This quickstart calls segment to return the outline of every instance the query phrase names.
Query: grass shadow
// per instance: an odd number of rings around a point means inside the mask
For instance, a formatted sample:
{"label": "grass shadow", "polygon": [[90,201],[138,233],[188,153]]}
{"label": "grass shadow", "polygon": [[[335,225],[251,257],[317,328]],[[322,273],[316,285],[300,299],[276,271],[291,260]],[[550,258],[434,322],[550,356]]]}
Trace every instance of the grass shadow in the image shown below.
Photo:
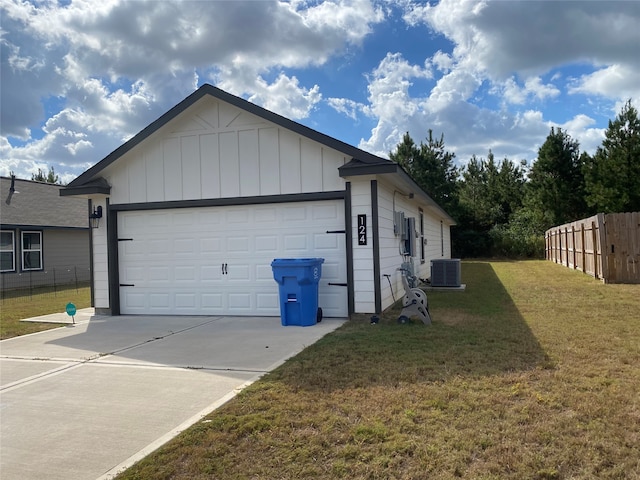
{"label": "grass shadow", "polygon": [[396,323],[402,306],[396,305],[382,315],[380,323],[371,325],[368,316],[358,315],[341,328],[305,350],[272,374],[277,379],[284,381],[295,389],[317,389],[325,392],[338,389],[407,383],[444,381],[453,377],[477,377],[538,368],[553,368],[553,364],[533,334],[489,263],[485,262],[463,262],[463,279],[467,286],[465,292],[428,292],[428,300],[433,322],[431,326],[425,326],[419,320],[404,324]]}

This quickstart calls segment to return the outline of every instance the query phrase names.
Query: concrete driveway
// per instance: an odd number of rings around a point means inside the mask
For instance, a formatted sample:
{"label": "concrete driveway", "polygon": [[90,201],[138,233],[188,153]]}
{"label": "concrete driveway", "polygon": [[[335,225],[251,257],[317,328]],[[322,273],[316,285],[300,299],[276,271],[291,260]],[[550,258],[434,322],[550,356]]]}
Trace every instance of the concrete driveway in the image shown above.
{"label": "concrete driveway", "polygon": [[79,480],[108,479],[140,459],[234,396],[240,390],[340,325],[345,320],[327,319],[311,327],[281,327],[279,318],[234,317],[172,317],[132,316],[100,317],[96,316],[69,326],[0,342],[0,477],[4,480],[20,479]]}

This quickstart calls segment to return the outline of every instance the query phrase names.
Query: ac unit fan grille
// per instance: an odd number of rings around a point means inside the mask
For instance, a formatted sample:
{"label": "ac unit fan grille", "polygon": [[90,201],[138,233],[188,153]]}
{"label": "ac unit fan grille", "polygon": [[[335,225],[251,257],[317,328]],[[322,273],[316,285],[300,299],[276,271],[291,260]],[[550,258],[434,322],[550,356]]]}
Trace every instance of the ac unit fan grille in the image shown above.
{"label": "ac unit fan grille", "polygon": [[460,259],[448,259],[446,260],[432,260],[431,265],[431,285],[439,287],[460,287],[461,283]]}

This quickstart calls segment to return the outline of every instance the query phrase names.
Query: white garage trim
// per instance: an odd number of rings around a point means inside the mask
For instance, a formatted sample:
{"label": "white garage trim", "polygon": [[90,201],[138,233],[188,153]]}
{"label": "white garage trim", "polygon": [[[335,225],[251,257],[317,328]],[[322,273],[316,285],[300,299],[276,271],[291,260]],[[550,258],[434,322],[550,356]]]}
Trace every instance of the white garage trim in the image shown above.
{"label": "white garage trim", "polygon": [[319,290],[319,305],[327,317],[348,317],[347,287],[330,284],[347,285],[346,250],[345,234],[335,233],[345,231],[345,210],[344,199],[319,201],[149,210],[130,210],[117,212],[118,248],[118,291],[120,314],[245,315],[280,316],[278,287],[272,276],[271,261],[275,258],[293,258],[320,257],[325,259]]}

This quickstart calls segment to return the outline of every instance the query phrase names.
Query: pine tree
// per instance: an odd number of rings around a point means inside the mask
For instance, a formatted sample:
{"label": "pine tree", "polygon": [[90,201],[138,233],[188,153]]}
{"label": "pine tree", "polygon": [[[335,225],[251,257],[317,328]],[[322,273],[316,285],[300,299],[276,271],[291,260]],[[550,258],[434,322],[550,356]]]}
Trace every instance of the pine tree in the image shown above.
{"label": "pine tree", "polygon": [[398,146],[395,152],[389,153],[390,159],[400,164],[420,187],[424,190],[441,206],[451,214],[456,210],[457,198],[456,192],[458,172],[454,164],[455,154],[445,150],[443,134],[438,140],[433,138],[433,132],[429,129],[427,143],[421,142],[418,147],[408,133],[404,135],[403,140]]}
{"label": "pine tree", "polygon": [[550,133],[538,152],[538,157],[530,170],[529,195],[528,204],[543,218],[547,227],[563,224],[581,218],[586,213],[586,205],[584,199],[584,180],[578,142],[574,140],[564,131],[560,128],[556,129],[552,127]]}
{"label": "pine tree", "polygon": [[595,211],[608,213],[613,212],[640,211],[640,121],[637,111],[628,100],[614,121],[610,121],[601,147],[598,148],[594,156],[587,161],[584,166],[584,172],[586,184],[587,202]]}
{"label": "pine tree", "polygon": [[52,165],[49,169],[48,174],[44,175],[46,174],[41,170],[43,169],[38,168],[38,174],[32,174],[32,181],[36,181],[54,184],[61,184],[59,176],[55,173],[54,168]]}

